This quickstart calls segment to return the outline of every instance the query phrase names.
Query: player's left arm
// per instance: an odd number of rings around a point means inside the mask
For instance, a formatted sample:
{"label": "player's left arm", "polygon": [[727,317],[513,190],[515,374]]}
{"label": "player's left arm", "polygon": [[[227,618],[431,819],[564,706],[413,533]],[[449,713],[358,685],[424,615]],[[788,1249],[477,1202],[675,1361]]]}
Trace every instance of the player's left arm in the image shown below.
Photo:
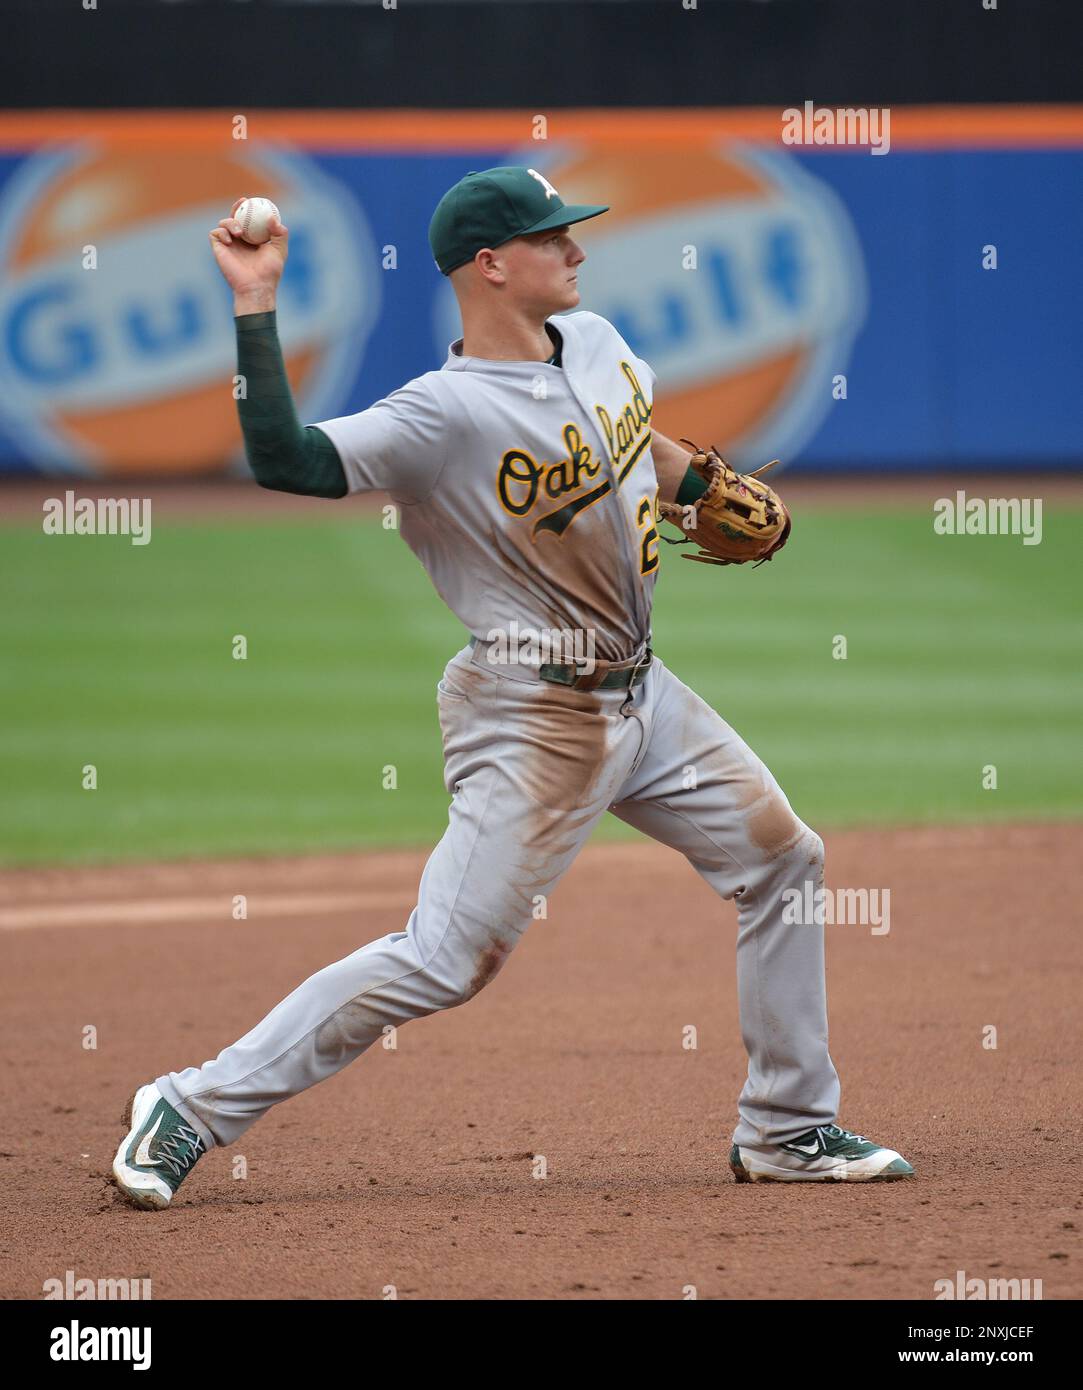
{"label": "player's left arm", "polygon": [[706,484],[689,466],[691,451],[664,436],[655,428],[652,432],[651,450],[659,486],[659,496],[662,501],[676,503],[683,506],[693,503],[706,489]]}

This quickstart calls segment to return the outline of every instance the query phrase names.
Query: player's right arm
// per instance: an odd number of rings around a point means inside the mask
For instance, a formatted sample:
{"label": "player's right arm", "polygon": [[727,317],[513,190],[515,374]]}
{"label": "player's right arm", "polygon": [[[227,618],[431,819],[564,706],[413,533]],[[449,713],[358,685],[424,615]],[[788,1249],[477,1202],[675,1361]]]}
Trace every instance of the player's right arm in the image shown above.
{"label": "player's right arm", "polygon": [[444,411],[432,388],[418,378],[359,413],[303,427],[297,417],[277,335],[276,292],[286,260],[288,231],[277,218],[272,220],[270,241],[257,247],[244,242],[232,214],[210,232],[212,247],[220,269],[233,290],[239,373],[246,386],[238,405],[248,460],[258,482],[264,487],[316,496],[341,497],[353,492],[386,490],[398,501],[408,504],[426,499],[434,487],[448,458],[448,431]]}
{"label": "player's right arm", "polygon": [[271,222],[271,240],[257,247],[242,240],[234,216],[240,200],[209,234],[216,261],[233,292],[237,351],[237,373],[244,386],[237,403],[247,459],[258,484],[269,489],[314,496],[343,497],[350,490],[337,449],[324,432],[313,426],[303,427],[297,416],[277,334],[276,295],[288,251],[288,231],[277,217]]}

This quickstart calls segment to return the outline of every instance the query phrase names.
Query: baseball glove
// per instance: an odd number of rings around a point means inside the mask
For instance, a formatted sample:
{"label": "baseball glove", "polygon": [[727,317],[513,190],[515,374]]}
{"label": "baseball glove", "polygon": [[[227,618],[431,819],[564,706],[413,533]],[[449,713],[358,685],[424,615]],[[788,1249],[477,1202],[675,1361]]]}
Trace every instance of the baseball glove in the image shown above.
{"label": "baseball glove", "polygon": [[704,451],[687,439],[680,440],[695,451],[688,463],[707,485],[706,490],[694,503],[683,506],[670,502],[659,502],[659,515],[686,533],[683,541],[666,540],[673,544],[686,544],[693,541],[701,548],[697,554],[686,554],[684,558],[710,564],[725,565],[768,561],[787,541],[791,528],[791,518],[785,505],[771,487],[758,480],[760,475],[779,461],[774,460],[752,473],[743,475],[736,472],[714,448]]}

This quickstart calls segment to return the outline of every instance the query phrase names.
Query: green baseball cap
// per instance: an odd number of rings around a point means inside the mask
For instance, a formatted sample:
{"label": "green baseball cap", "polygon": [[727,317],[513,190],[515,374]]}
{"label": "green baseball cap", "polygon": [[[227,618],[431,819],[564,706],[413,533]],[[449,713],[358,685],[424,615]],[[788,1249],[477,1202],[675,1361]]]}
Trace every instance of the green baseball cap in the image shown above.
{"label": "green baseball cap", "polygon": [[519,235],[546,230],[587,220],[609,210],[607,206],[565,205],[554,187],[538,171],[522,166],[505,166],[470,172],[443,195],[434,212],[429,227],[430,246],[438,268],[445,275],[471,260],[480,249],[497,247]]}

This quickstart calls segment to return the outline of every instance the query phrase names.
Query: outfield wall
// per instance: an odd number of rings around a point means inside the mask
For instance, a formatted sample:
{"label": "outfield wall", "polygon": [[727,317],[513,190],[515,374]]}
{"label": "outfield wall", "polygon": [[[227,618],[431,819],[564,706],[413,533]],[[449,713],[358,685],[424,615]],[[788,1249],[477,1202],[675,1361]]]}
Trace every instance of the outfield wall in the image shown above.
{"label": "outfield wall", "polygon": [[1078,380],[1083,348],[1074,239],[1083,214],[1083,107],[895,107],[864,128],[870,144],[791,144],[785,137],[814,130],[775,109],[521,112],[305,111],[205,112],[0,112],[0,471],[91,474],[204,473],[242,467],[232,389],[233,343],[230,302],[207,245],[206,231],[242,192],[273,196],[291,229],[291,254],[280,302],[281,335],[304,420],[361,410],[409,378],[440,365],[459,330],[453,299],[427,248],[427,220],[442,191],[469,169],[524,162],[546,175],[567,202],[609,202],[612,212],[580,229],[588,260],[581,275],[582,306],[608,316],[659,374],[655,421],[663,431],[715,442],[743,464],[779,453],[792,470],[1045,469],[1083,466]]}

